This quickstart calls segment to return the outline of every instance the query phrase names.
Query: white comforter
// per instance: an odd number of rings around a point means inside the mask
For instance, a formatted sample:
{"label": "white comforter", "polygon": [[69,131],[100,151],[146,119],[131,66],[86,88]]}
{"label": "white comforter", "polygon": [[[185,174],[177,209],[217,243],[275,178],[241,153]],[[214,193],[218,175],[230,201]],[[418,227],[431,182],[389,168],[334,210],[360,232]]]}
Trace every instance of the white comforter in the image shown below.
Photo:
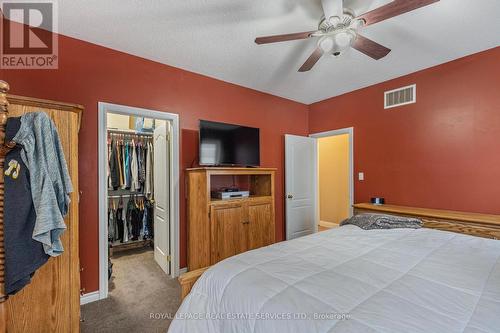
{"label": "white comforter", "polygon": [[428,229],[402,229],[365,231],[355,226],[346,226],[252,251],[227,259],[211,268],[201,277],[181,306],[169,330],[170,333],[284,332],[288,333],[339,332],[500,332],[500,241],[491,240]]}

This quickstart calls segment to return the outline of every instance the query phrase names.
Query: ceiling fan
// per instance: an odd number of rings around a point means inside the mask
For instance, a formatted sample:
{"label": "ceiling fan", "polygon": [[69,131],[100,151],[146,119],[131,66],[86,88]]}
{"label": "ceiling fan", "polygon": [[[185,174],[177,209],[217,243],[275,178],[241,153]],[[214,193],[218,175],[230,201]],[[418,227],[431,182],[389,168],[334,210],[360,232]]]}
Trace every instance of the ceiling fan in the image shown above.
{"label": "ceiling fan", "polygon": [[317,30],[290,34],[261,37],[255,39],[255,43],[259,44],[264,44],[296,40],[306,39],[315,37],[319,38],[316,49],[301,67],[298,72],[305,72],[311,70],[314,66],[324,54],[331,54],[336,57],[341,55],[344,51],[351,47],[376,60],[383,58],[392,50],[371,40],[359,34],[358,30],[363,27],[380,22],[385,20],[428,5],[440,1],[438,0],[395,0],[385,5],[357,17],[352,10],[343,6],[343,0],[322,0],[322,5],[324,13]]}

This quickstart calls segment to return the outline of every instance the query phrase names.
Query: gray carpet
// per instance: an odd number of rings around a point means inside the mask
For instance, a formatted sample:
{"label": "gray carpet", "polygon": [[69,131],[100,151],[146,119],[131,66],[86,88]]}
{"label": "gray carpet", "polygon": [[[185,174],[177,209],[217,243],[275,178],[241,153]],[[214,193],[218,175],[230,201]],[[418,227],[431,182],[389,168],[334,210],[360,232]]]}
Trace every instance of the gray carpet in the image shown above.
{"label": "gray carpet", "polygon": [[112,259],[113,265],[113,277],[109,284],[109,297],[104,300],[84,305],[81,309],[82,317],[81,332],[86,333],[138,332],[150,333],[166,332],[181,302],[180,297],[180,286],[177,280],[168,277],[155,262],[152,249],[132,250],[115,255]]}

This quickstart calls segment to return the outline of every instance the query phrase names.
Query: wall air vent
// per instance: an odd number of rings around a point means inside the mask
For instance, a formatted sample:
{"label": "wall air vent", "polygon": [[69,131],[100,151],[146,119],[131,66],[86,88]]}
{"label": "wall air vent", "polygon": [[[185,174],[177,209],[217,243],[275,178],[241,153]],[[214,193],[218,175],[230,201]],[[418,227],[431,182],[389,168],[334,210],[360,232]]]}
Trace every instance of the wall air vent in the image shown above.
{"label": "wall air vent", "polygon": [[384,95],[384,108],[387,109],[409,104],[416,103],[416,84],[412,85],[385,92]]}

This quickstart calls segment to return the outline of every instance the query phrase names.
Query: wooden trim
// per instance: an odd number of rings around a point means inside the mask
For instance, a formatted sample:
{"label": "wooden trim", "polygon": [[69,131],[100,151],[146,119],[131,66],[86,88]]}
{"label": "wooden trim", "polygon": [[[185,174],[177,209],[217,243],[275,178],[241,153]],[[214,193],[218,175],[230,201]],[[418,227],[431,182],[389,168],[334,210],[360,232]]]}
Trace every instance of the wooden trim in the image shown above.
{"label": "wooden trim", "polygon": [[337,223],[325,221],[320,221],[319,224],[319,226],[327,228],[334,228],[339,227],[339,224]]}
{"label": "wooden trim", "polygon": [[[7,312],[6,303],[8,296],[5,292],[5,260],[4,237],[3,227],[4,227],[3,201],[4,195],[4,169],[5,155],[0,156],[0,232],[0,333],[5,333],[7,330]],[[9,85],[5,81],[0,81],[0,145],[4,147],[5,132],[8,115],[8,110],[9,102],[6,94],[9,89]]]}
{"label": "wooden trim", "polygon": [[78,131],[80,130],[82,117],[83,112],[84,108],[82,105],[69,103],[59,102],[55,101],[23,96],[7,94],[7,98],[10,104],[14,104],[52,109],[55,109],[64,111],[73,112],[78,114]]}
{"label": "wooden trim", "polygon": [[73,112],[79,113],[83,112],[84,108],[82,105],[70,103],[61,102],[49,100],[23,96],[8,94],[7,98],[11,104],[21,104],[29,106],[37,106],[50,109],[55,109]]}
{"label": "wooden trim", "polygon": [[209,267],[206,267],[191,271],[181,275],[178,279],[179,282],[181,286],[181,299],[184,300],[184,299],[190,292],[192,288],[196,282],[201,276]]}
{"label": "wooden trim", "polygon": [[367,203],[354,204],[355,214],[366,213],[381,213],[395,215],[414,217],[420,218],[424,222],[424,227],[429,228],[460,233],[487,238],[500,239],[500,215],[485,214],[444,210],[430,209],[391,205],[382,205],[378,206]]}

